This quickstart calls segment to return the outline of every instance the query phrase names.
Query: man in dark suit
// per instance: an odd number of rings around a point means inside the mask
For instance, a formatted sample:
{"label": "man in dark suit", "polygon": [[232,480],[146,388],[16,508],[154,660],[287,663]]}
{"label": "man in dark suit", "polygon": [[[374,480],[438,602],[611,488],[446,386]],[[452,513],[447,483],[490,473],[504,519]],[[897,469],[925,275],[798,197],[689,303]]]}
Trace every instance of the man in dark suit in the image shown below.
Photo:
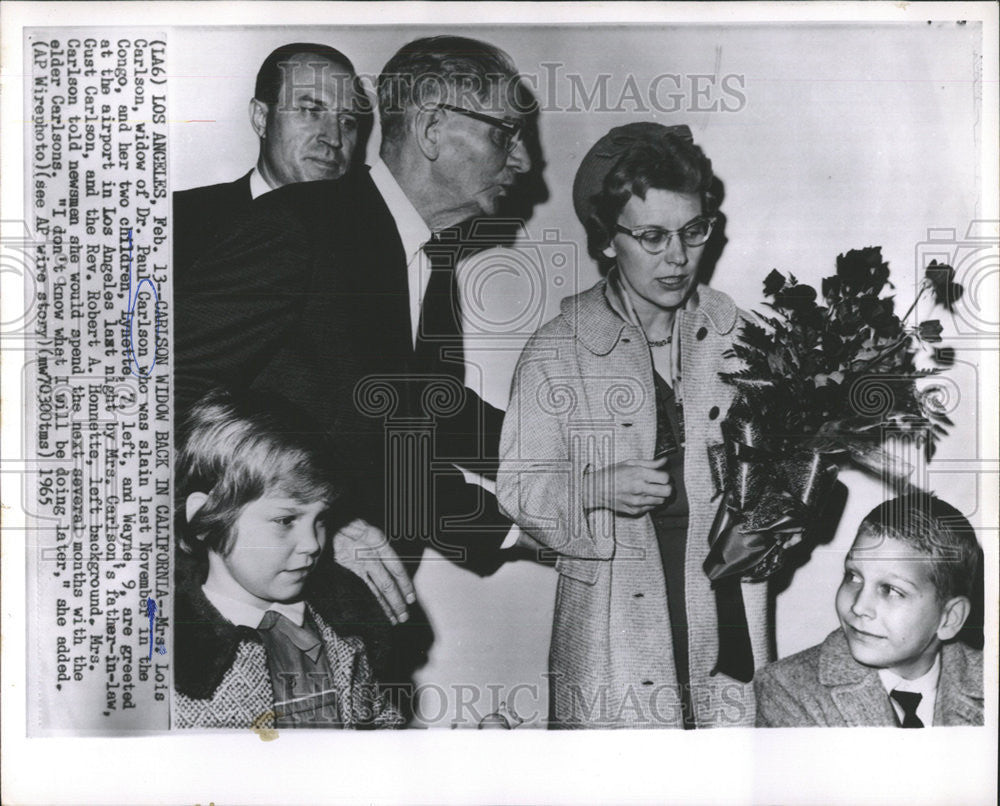
{"label": "man in dark suit", "polygon": [[257,74],[254,96],[249,103],[250,124],[260,140],[256,167],[235,181],[180,191],[174,194],[174,272],[180,274],[211,247],[215,239],[247,212],[253,200],[274,189],[291,183],[340,178],[353,167],[355,155],[362,155],[372,124],[371,107],[357,79],[352,63],[343,53],[329,46],[310,43],[291,43],[277,48],[265,59]]}
{"label": "man in dark suit", "polygon": [[513,61],[488,43],[460,37],[435,37],[406,44],[386,65],[377,83],[383,135],[380,158],[369,172],[354,172],[337,181],[291,185],[260,198],[242,223],[176,283],[177,393],[182,407],[214,384],[280,389],[327,428],[340,448],[340,465],[353,490],[345,499],[347,523],[333,538],[336,558],[368,582],[389,613],[404,621],[412,589],[393,561],[397,552],[412,574],[427,545],[480,574],[491,573],[503,560],[499,547],[513,536],[492,495],[461,472],[495,475],[502,415],[467,388],[455,263],[461,248],[453,228],[472,217],[496,215],[501,200],[532,162],[519,134],[524,112]]}

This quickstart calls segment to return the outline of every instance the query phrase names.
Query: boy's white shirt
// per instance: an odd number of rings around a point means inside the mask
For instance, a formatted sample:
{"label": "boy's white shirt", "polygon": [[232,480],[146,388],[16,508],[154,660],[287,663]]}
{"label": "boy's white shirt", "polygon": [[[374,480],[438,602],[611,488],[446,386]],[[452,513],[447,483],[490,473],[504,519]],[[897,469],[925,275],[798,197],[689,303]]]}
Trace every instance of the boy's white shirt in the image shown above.
{"label": "boy's white shirt", "polygon": [[[931,668],[922,676],[913,680],[908,680],[887,669],[878,669],[878,674],[887,694],[895,690],[917,693],[923,695],[916,709],[916,714],[926,728],[932,726],[941,666],[941,654],[939,650]],[[890,701],[901,722],[904,716],[902,708],[897,702],[890,697]]]}
{"label": "boy's white shirt", "polygon": [[272,610],[284,616],[299,627],[304,626],[305,610],[305,603],[301,601],[290,604],[273,602],[265,609],[237,599],[209,586],[207,580],[202,589],[208,599],[225,618],[236,626],[245,626],[256,630],[267,611]]}

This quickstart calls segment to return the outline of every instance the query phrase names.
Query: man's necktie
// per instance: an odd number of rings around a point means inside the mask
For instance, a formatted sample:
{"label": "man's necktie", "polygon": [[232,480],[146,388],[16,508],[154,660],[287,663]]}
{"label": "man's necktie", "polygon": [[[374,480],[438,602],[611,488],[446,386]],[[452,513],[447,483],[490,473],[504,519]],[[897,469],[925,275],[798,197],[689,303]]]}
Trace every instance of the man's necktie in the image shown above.
{"label": "man's necktie", "polygon": [[917,708],[922,698],[922,693],[894,690],[890,693],[890,697],[899,704],[903,711],[904,716],[900,726],[903,728],[923,728],[924,725],[917,715]]}
{"label": "man's necktie", "polygon": [[[458,251],[456,245],[444,240],[436,234],[423,248],[430,261],[430,276],[422,304],[415,351],[421,372],[449,375],[464,383],[464,357],[462,336],[460,299],[455,269]],[[443,354],[447,350],[448,360],[443,361]]]}

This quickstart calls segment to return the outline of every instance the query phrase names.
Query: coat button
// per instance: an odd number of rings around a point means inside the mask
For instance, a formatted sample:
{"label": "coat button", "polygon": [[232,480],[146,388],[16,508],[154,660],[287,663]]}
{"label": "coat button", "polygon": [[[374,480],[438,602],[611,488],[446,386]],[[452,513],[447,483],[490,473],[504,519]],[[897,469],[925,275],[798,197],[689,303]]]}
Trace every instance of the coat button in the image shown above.
{"label": "coat button", "polygon": [[644,598],[644,593],[638,593],[633,594],[633,598],[639,599]]}
{"label": "coat button", "polygon": [[631,339],[629,338],[622,338],[622,342],[627,344],[631,342]]}
{"label": "coat button", "polygon": [[712,406],[709,412],[709,419],[714,420],[719,416],[720,411],[718,406]]}
{"label": "coat button", "polygon": [[708,332],[706,327],[702,327],[698,329],[696,335],[696,339],[700,341],[705,339]]}
{"label": "coat button", "polygon": [[630,422],[626,422],[621,424],[624,428],[632,427],[633,424]]}

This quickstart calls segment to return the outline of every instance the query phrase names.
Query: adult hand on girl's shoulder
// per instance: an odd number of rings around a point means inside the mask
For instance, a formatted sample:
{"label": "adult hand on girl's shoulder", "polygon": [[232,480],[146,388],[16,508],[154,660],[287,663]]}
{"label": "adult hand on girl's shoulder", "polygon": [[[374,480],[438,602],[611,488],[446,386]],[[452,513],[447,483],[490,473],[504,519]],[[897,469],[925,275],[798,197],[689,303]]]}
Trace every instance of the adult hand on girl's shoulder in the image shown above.
{"label": "adult hand on girl's shoulder", "polygon": [[378,600],[390,621],[394,624],[408,620],[407,605],[416,601],[415,591],[409,576],[382,530],[360,519],[356,519],[340,529],[334,536],[332,542],[334,559],[336,563],[349,570],[364,581]]}
{"label": "adult hand on girl's shoulder", "polygon": [[598,509],[609,509],[621,515],[636,517],[644,514],[663,504],[671,496],[673,489],[669,473],[661,469],[667,461],[666,456],[659,459],[647,460],[632,459],[585,474],[583,490],[584,509],[588,511]]}

